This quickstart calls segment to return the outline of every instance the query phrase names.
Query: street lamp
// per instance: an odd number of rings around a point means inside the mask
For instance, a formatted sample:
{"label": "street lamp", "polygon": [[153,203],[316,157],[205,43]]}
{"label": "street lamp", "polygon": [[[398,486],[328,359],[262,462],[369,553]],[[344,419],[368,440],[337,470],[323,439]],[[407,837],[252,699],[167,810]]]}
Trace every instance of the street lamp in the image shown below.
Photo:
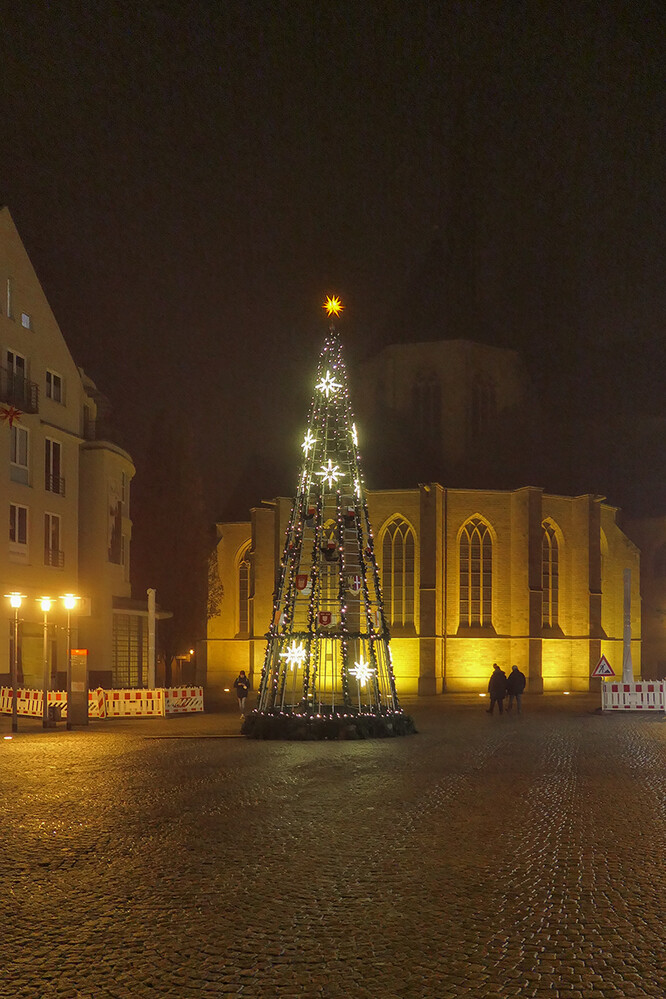
{"label": "street lamp", "polygon": [[61,597],[64,606],[67,611],[67,682],[66,686],[67,694],[67,719],[66,726],[67,730],[71,730],[72,724],[71,719],[72,713],[71,709],[72,701],[71,649],[71,611],[76,607],[79,597],[72,594],[66,594]]}
{"label": "street lamp", "polygon": [[18,729],[17,722],[17,695],[18,673],[18,613],[25,595],[18,592],[13,592],[5,595],[14,611],[13,642],[13,650],[11,666],[12,694],[12,718],[11,729],[14,734]]}
{"label": "street lamp", "polygon": [[48,629],[48,613],[51,609],[53,601],[50,597],[42,597],[40,603],[41,608],[44,614],[43,629],[43,729],[48,727],[48,703],[49,681]]}

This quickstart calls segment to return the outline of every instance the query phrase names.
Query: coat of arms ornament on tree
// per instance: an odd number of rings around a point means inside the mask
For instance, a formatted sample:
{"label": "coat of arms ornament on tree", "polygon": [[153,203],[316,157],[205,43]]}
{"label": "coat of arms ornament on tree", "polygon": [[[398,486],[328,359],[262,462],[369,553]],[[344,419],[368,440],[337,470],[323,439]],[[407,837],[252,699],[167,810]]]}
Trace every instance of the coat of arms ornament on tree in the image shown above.
{"label": "coat of arms ornament on tree", "polygon": [[241,732],[255,738],[361,738],[410,734],[415,731],[412,719],[401,710],[397,696],[390,650],[390,635],[384,613],[380,581],[361,468],[357,431],[351,408],[341,342],[334,324],[343,307],[338,297],[328,297],[324,307],[331,322],[320,357],[306,432],[302,443],[303,461],[285,538],[256,709],[245,720]]}

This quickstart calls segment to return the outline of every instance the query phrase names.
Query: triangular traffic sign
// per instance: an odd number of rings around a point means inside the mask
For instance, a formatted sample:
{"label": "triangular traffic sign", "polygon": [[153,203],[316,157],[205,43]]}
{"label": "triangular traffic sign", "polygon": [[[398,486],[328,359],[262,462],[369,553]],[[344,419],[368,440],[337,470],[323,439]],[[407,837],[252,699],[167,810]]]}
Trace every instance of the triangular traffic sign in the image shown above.
{"label": "triangular traffic sign", "polygon": [[594,670],[591,675],[592,677],[607,676],[615,676],[615,673],[604,654],[602,655],[599,660]]}

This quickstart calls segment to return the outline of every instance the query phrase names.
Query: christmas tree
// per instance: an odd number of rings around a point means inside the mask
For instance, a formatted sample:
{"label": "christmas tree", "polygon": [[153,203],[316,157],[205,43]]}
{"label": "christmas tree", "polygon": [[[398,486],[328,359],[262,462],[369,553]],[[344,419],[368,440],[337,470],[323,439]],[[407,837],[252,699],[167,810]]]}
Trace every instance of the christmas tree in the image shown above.
{"label": "christmas tree", "polygon": [[352,413],[341,341],[334,324],[343,307],[338,297],[329,297],[324,307],[331,321],[319,361],[315,387],[302,446],[303,460],[285,539],[260,684],[257,709],[247,717],[241,731],[250,736],[288,738],[359,737],[413,733],[413,721],[400,710],[390,654],[390,637],[383,609],[380,580],[359,455],[357,430]]}

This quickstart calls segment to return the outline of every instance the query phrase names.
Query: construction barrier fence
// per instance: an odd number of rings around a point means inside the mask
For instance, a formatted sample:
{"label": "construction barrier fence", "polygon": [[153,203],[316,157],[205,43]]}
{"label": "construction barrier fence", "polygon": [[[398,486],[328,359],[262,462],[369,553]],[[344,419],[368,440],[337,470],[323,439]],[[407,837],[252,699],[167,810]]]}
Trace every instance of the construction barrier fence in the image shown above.
{"label": "construction barrier fence", "polygon": [[666,711],[666,680],[651,681],[647,680],[627,683],[606,681],[601,684],[602,711]]}
{"label": "construction barrier fence", "polygon": [[[200,712],[204,711],[203,687],[189,687],[185,688],[170,688],[119,690],[106,690],[99,688],[88,691],[88,717],[98,719],[118,717],[163,717],[173,714]],[[17,692],[17,715],[43,717],[43,690],[19,688]],[[47,703],[53,717],[58,720],[67,718],[67,693],[63,691],[48,691]],[[13,687],[0,687],[0,713],[12,714]]]}

